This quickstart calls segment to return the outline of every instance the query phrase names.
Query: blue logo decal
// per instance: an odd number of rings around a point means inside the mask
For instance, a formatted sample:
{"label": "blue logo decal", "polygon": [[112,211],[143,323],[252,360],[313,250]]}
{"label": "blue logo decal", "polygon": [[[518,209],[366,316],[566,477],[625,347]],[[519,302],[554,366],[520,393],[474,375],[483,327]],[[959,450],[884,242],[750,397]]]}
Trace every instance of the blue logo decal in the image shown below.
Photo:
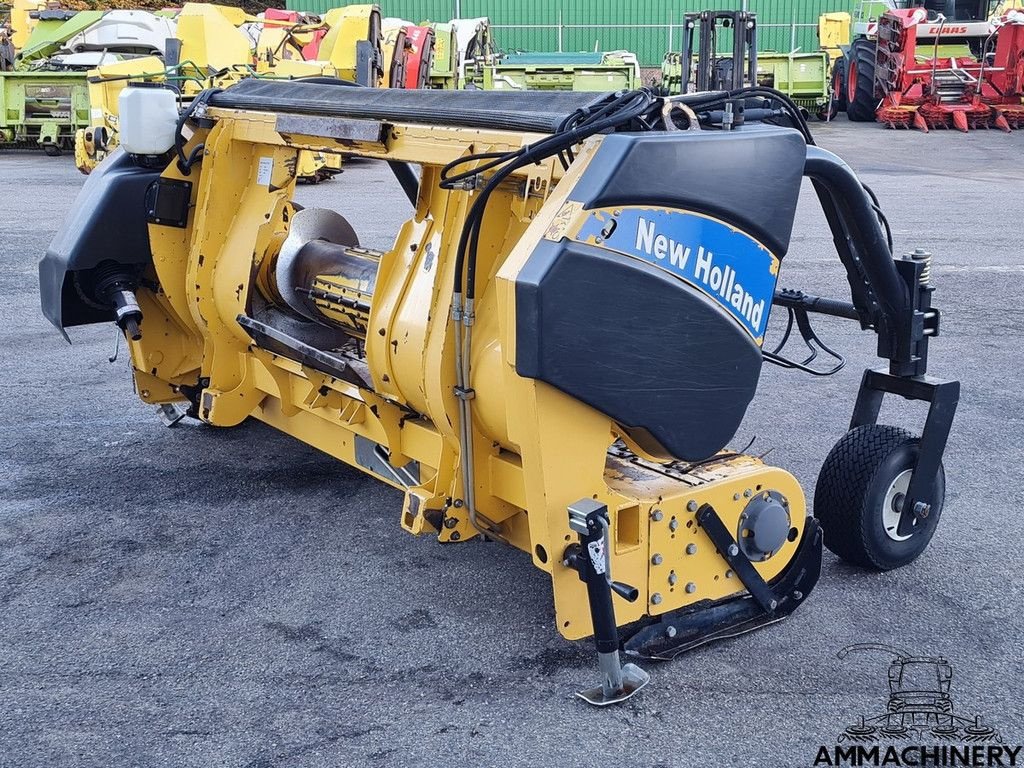
{"label": "blue logo decal", "polygon": [[758,341],[763,337],[777,280],[777,261],[767,249],[745,233],[716,220],[692,213],[662,209],[623,208],[594,210],[583,223],[575,239],[641,259],[674,274],[712,298],[725,309]]}

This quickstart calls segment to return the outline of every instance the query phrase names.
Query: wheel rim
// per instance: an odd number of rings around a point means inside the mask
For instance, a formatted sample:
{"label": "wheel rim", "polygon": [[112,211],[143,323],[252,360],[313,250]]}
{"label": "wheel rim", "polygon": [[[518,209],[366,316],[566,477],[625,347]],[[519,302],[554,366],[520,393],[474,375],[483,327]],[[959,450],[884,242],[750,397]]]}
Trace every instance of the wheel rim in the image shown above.
{"label": "wheel rim", "polygon": [[882,519],[883,527],[888,538],[897,542],[905,541],[913,536],[913,532],[906,535],[899,535],[898,528],[901,518],[901,508],[906,496],[912,473],[910,468],[897,475],[890,485],[883,500]]}
{"label": "wheel rim", "polygon": [[847,90],[847,98],[849,102],[856,102],[856,90],[858,69],[856,61],[851,60],[848,73]]}

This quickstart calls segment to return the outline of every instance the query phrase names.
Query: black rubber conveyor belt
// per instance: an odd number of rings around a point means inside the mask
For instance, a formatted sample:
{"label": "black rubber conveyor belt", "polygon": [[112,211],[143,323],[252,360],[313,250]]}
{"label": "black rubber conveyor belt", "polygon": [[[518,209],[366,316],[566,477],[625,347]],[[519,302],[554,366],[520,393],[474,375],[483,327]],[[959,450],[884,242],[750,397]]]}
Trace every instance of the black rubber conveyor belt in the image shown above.
{"label": "black rubber conveyor belt", "polygon": [[550,133],[556,130],[562,121],[577,109],[597,102],[607,94],[589,92],[513,92],[470,90],[416,90],[346,87],[340,83],[247,79],[211,97],[210,106],[225,108],[411,123],[445,126],[459,126],[530,132]]}

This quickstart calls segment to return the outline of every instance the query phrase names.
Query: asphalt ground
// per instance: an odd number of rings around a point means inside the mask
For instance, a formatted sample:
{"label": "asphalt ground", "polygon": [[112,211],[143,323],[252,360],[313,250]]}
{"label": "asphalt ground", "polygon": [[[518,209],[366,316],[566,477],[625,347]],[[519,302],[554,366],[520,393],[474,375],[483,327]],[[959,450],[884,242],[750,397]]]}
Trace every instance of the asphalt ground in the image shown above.
{"label": "asphalt ground", "polygon": [[[943,310],[942,336],[932,344],[931,374],[962,380],[963,396],[946,456],[948,495],[937,535],[921,560],[897,572],[871,575],[846,566],[826,551],[821,581],[804,606],[786,622],[649,667],[654,682],[633,701],[609,711],[591,710],[571,693],[598,680],[591,645],[562,640],[554,629],[549,580],[521,554],[487,542],[448,545],[409,536],[399,528],[400,494],[255,421],[229,431],[191,425],[168,430],[132,393],[126,357],[108,365],[115,334],[109,326],[75,329],[71,348],[40,315],[35,265],[84,181],[69,159],[26,153],[0,153],[0,758],[0,766],[598,766],[805,766],[855,718],[885,711],[885,657],[835,656],[848,643],[875,641],[948,657],[954,668],[953,697],[960,714],[981,714],[1011,745],[1024,740],[1022,523],[1021,354],[1024,194],[1024,133],[899,133],[842,121],[815,128],[821,144],[845,157],[874,188],[889,216],[898,251],[921,247],[935,252],[935,301]],[[827,380],[769,368],[736,441],[795,473],[811,495],[819,465],[848,422],[861,371],[873,363],[874,338],[848,321],[821,319],[821,337],[848,355],[847,369]],[[300,203],[337,208],[351,220],[366,245],[383,248],[409,210],[385,166],[355,162],[330,183],[299,189]],[[781,284],[841,298],[845,285],[823,218],[806,189]],[[883,420],[920,427],[924,409],[904,402],[887,405]]]}

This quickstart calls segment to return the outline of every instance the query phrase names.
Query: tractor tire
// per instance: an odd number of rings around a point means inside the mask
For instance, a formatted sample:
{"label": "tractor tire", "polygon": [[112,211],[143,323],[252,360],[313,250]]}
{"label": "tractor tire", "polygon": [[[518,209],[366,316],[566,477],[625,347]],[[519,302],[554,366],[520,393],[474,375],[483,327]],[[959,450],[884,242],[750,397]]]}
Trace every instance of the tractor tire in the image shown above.
{"label": "tractor tire", "polygon": [[919,449],[919,439],[898,427],[872,424],[855,428],[842,437],[829,453],[818,476],[813,508],[823,530],[825,547],[844,560],[867,569],[885,571],[909,564],[923,552],[932,538],[941,514],[945,495],[945,474],[941,463],[932,488],[931,508],[927,517],[918,520],[913,531],[907,536],[898,535],[899,510]]}
{"label": "tractor tire", "polygon": [[874,122],[879,101],[874,93],[875,57],[875,42],[862,39],[854,41],[849,51],[846,73],[846,111],[849,120],[856,122]]}
{"label": "tractor tire", "polygon": [[831,97],[830,101],[831,107],[836,112],[841,112],[846,111],[847,105],[847,67],[845,54],[836,60],[833,66],[830,79]]}

